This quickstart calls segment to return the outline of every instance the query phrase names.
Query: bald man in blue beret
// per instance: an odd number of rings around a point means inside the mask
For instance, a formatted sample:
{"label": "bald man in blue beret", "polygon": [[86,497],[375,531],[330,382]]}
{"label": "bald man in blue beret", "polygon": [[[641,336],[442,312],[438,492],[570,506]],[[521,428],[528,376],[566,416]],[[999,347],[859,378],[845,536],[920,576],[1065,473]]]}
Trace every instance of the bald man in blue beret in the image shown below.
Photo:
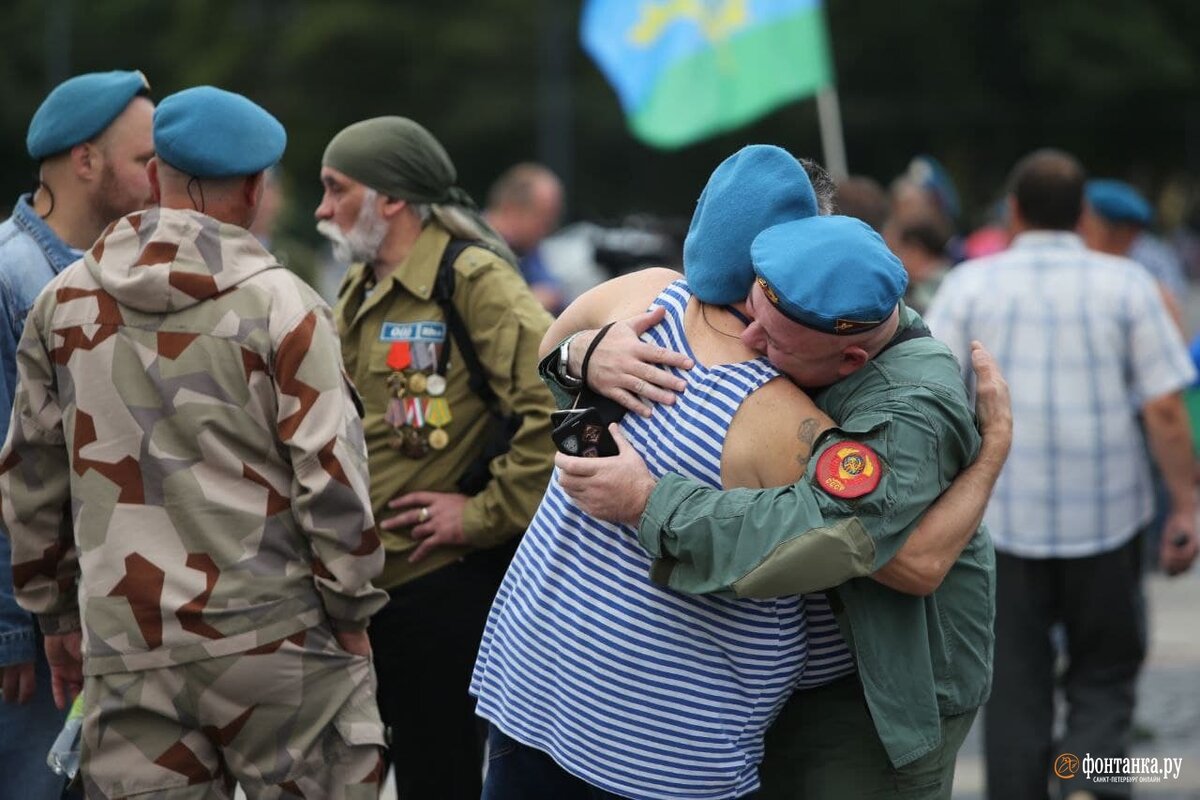
{"label": "bald man in blue beret", "polygon": [[[15,388],[15,352],[29,309],[45,284],[81,255],[110,221],[145,206],[151,200],[146,165],[153,153],[151,134],[152,105],[145,76],[135,70],[78,75],[57,86],[45,99],[32,118],[26,141],[27,153],[38,165],[38,186],[34,192],[18,197],[12,217],[0,224],[0,437],[7,433]],[[14,603],[8,538],[0,534],[0,672],[3,688],[0,709],[0,730],[22,733],[0,737],[0,796],[18,796],[34,800],[59,797],[64,782],[44,765],[46,754],[66,715],[55,708],[51,697],[48,667],[32,617]]]}
{"label": "bald man in blue beret", "polygon": [[248,230],[261,206],[265,171],[280,161],[287,133],[271,114],[247,98],[215,87],[195,87],[164,98],[152,118],[155,154],[147,167],[156,207],[128,214],[110,224],[84,255],[55,278],[34,302],[17,351],[18,384],[9,436],[0,455],[0,509],[11,540],[16,599],[38,619],[48,649],[70,656],[51,663],[52,691],[61,707],[83,690],[81,773],[88,797],[229,798],[236,782],[249,797],[357,798],[377,794],[385,732],[374,699],[374,674],[365,627],[387,596],[371,584],[384,562],[370,504],[360,402],[346,376],[329,307],[315,292],[276,260]]}
{"label": "bald man in blue beret", "polygon": [[[760,229],[704,208],[712,220],[689,233],[711,244],[700,251],[729,253],[722,262],[705,268],[740,271],[750,319],[741,339],[811,394],[818,407],[840,424],[814,441],[796,442],[796,431],[780,430],[779,447],[793,447],[806,466],[805,478],[784,489],[722,493],[675,474],[654,481],[638,454],[624,445],[614,459],[557,458],[562,487],[591,515],[634,527],[642,547],[659,562],[653,576],[678,591],[754,598],[827,591],[838,621],[838,643],[852,654],[855,673],[794,694],[767,735],[761,796],[768,798],[905,798],[925,800],[950,797],[956,754],[991,686],[993,553],[982,519],[983,501],[962,511],[973,522],[959,539],[938,542],[911,557],[900,557],[918,517],[969,464],[992,459],[992,481],[1008,450],[983,448],[956,362],[901,299],[906,283],[904,269],[868,225],[845,217],[807,217]],[[589,385],[643,413],[646,400],[669,401],[674,375],[649,364],[675,364],[678,356],[629,341],[628,331],[603,354],[607,338],[593,352],[606,366]],[[745,196],[737,179],[713,194],[736,209],[754,205],[759,194]],[[568,374],[579,375],[575,354],[595,340],[586,332],[565,352]]]}
{"label": "bald man in blue beret", "polygon": [[1188,287],[1181,262],[1177,254],[1150,231],[1155,217],[1153,207],[1136,188],[1126,182],[1114,179],[1090,179],[1084,186],[1084,203],[1077,230],[1088,248],[1106,254],[1130,258],[1145,267],[1157,281],[1166,307],[1182,333],[1188,334],[1184,311],[1188,295]]}

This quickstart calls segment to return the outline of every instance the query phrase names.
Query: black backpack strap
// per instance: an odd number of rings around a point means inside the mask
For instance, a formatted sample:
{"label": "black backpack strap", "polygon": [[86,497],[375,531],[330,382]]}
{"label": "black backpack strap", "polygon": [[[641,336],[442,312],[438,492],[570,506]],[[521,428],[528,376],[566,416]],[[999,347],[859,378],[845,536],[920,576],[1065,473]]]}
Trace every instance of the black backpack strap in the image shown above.
{"label": "black backpack strap", "polygon": [[878,358],[886,351],[905,342],[922,338],[931,338],[932,335],[929,329],[922,323],[917,323],[910,326],[896,335],[874,358]]}
{"label": "black backpack strap", "polygon": [[[449,330],[463,358],[469,374],[469,388],[478,395],[492,413],[499,417],[504,417],[498,398],[491,387],[463,319],[453,302],[456,279],[453,265],[465,249],[472,246],[481,247],[500,256],[484,242],[453,238],[447,245],[440,261],[433,291],[433,298],[442,309]],[[439,374],[445,374],[450,347],[443,347],[437,370]]]}

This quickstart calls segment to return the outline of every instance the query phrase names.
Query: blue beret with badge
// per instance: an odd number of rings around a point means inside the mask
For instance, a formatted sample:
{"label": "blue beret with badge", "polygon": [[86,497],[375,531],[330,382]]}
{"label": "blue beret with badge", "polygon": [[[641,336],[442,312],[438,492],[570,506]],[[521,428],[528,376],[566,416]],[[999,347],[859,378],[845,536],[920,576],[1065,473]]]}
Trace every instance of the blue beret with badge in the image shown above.
{"label": "blue beret with badge", "polygon": [[1147,226],[1153,221],[1153,211],[1147,200],[1132,186],[1125,182],[1113,179],[1096,179],[1088,181],[1085,187],[1085,197],[1092,210],[1099,216],[1108,221],[1129,223],[1141,226]]}
{"label": "blue beret with badge", "polygon": [[200,86],[184,90],[163,99],[154,113],[153,137],[157,157],[181,172],[199,178],[218,178],[253,175],[278,163],[286,147],[287,137],[284,127],[274,116],[244,96],[210,86]]}
{"label": "blue beret with badge", "polygon": [[149,83],[141,71],[111,71],[100,73],[89,73],[70,78],[53,89],[36,111],[31,121],[26,140],[27,151],[33,159],[40,160],[67,150],[99,135],[118,117],[135,97],[149,92]]}
{"label": "blue beret with badge", "polygon": [[907,287],[908,279],[903,265],[871,227],[858,219],[844,216],[818,216],[777,225],[763,232],[754,240],[751,250],[754,268],[759,285],[767,299],[785,316],[797,323],[829,334],[851,335],[874,329],[888,320]]}
{"label": "blue beret with badge", "polygon": [[817,215],[817,199],[807,174],[796,158],[782,148],[769,145],[752,145],[743,148],[720,164],[712,174],[699,199],[684,245],[684,271],[689,287],[698,298],[706,303],[722,305],[744,301],[754,281],[754,272],[750,258],[750,246],[756,236],[767,228],[783,222]]}

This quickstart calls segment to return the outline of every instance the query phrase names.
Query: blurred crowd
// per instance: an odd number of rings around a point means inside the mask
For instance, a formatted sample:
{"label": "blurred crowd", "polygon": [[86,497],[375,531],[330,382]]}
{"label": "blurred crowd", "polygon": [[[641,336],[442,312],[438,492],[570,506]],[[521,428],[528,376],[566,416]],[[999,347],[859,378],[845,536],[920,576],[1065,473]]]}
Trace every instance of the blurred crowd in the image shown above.
{"label": "blurred crowd", "polygon": [[[952,175],[934,156],[917,155],[887,187],[866,175],[835,180],[820,165],[769,145],[743,148],[714,170],[689,220],[564,221],[566,190],[543,164],[502,165],[481,207],[461,187],[452,157],[420,122],[394,115],[357,121],[333,136],[311,175],[282,175],[285,128],[248,97],[200,86],[155,101],[139,71],[81,75],[56,87],[31,119],[26,148],[40,176],[0,227],[0,386],[2,393],[0,584],[0,794],[58,798],[65,782],[40,763],[59,730],[79,733],[86,795],[256,796],[369,797],[393,768],[401,798],[684,797],[699,783],[720,799],[758,795],[796,797],[949,797],[956,753],[985,699],[990,796],[1042,798],[1053,765],[1053,693],[1061,684],[1071,708],[1063,741],[1077,751],[1124,755],[1131,732],[1133,688],[1146,649],[1143,571],[1186,572],[1196,557],[1197,368],[1188,355],[1193,281],[1200,278],[1200,199],[1092,175],[1069,153],[1041,149],[1018,161],[981,227],[972,227]],[[321,182],[316,209],[288,209],[291,181]],[[311,215],[322,245],[285,236],[284,215]],[[1081,798],[1128,796],[1101,783],[1088,783]],[[599,747],[605,724],[631,738]]]}

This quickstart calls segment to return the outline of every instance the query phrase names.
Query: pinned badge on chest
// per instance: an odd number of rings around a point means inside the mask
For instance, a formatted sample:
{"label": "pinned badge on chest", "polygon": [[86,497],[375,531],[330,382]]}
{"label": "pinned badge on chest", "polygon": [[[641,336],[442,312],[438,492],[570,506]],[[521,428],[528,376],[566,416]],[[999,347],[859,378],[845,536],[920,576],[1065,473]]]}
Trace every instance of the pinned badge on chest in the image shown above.
{"label": "pinned badge on chest", "polygon": [[435,342],[420,341],[412,343],[412,365],[415,369],[425,371],[431,369],[437,364],[439,355],[439,345]]}
{"label": "pinned badge on chest", "polygon": [[399,372],[407,368],[411,365],[412,357],[410,344],[406,341],[393,342],[389,349],[386,361],[388,367],[395,372]]}
{"label": "pinned badge on chest", "polygon": [[385,414],[385,422],[394,429],[404,426],[405,417],[401,399],[398,397],[392,397],[389,402]]}
{"label": "pinned badge on chest", "polygon": [[445,397],[431,397],[426,400],[425,411],[425,421],[436,429],[428,434],[429,446],[435,450],[441,450],[448,446],[451,437],[443,428],[452,421],[452,415],[450,407]]}
{"label": "pinned badge on chest", "polygon": [[426,393],[428,380],[426,374],[419,372],[415,372],[408,377],[407,385],[409,390],[415,394],[422,394]]}
{"label": "pinned badge on chest", "polygon": [[427,440],[418,429],[409,427],[402,428],[402,441],[401,450],[407,457],[418,459],[425,457],[429,451],[429,446]]}

